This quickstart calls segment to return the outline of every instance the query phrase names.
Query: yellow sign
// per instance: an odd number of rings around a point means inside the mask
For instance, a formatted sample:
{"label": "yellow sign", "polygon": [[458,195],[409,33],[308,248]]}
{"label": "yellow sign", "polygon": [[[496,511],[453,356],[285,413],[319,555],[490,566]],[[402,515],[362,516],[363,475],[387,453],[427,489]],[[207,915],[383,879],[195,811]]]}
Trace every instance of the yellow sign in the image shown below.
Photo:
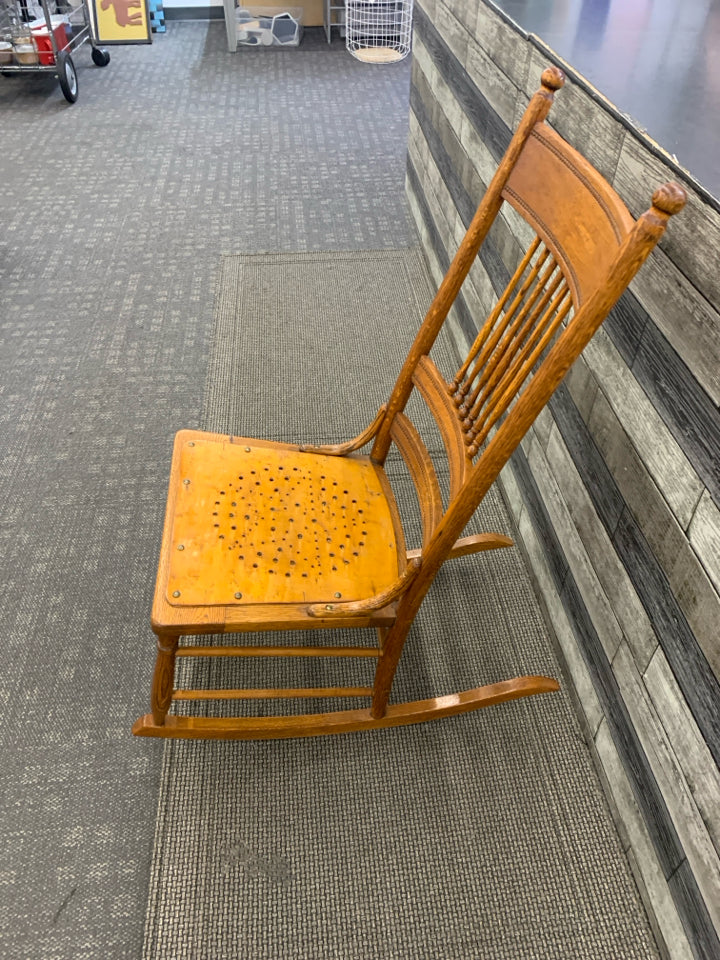
{"label": "yellow sign", "polygon": [[95,0],[95,10],[97,33],[97,40],[102,43],[120,44],[143,43],[151,43],[151,35],[146,0]]}

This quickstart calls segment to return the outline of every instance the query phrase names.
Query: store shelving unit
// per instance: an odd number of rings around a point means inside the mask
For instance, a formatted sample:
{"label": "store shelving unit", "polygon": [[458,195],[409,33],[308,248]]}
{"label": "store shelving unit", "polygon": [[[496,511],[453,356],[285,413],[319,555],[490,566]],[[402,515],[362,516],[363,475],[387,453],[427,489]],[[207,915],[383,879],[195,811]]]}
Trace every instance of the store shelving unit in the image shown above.
{"label": "store shelving unit", "polygon": [[333,28],[339,29],[341,38],[345,36],[345,21],[346,13],[345,0],[324,0],[323,7],[323,23],[328,43],[331,43]]}
{"label": "store shelving unit", "polygon": [[223,0],[224,17],[227,35],[228,50],[234,53],[237,49],[237,25],[235,12],[236,6],[235,0]]}

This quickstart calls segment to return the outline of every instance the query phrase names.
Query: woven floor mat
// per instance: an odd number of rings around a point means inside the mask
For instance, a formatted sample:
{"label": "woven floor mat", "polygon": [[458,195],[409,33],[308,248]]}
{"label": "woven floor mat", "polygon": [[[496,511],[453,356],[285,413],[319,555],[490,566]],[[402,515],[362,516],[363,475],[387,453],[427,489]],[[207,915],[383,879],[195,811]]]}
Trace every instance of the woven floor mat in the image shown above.
{"label": "woven floor mat", "polygon": [[[646,919],[567,694],[562,692],[426,725],[309,740],[254,742],[171,742],[165,748],[144,954],[146,960],[231,957],[276,960],[484,959],[656,957]],[[352,436],[369,422],[387,393],[431,294],[418,252],[402,251],[223,257],[216,301],[216,326],[203,417],[207,429],[279,439],[335,440]],[[520,555],[514,549],[454,560],[438,576],[411,633],[396,681],[395,700],[441,694],[526,673],[561,675]],[[255,683],[264,668],[264,686],[363,682],[365,664],[235,663],[220,660],[194,668],[213,686]],[[510,530],[501,497],[492,491],[473,521],[475,529]],[[413,532],[413,493],[399,463],[393,460],[388,468]],[[442,367],[452,358],[449,345],[440,345],[437,359]],[[327,642],[349,642],[347,630]]]}

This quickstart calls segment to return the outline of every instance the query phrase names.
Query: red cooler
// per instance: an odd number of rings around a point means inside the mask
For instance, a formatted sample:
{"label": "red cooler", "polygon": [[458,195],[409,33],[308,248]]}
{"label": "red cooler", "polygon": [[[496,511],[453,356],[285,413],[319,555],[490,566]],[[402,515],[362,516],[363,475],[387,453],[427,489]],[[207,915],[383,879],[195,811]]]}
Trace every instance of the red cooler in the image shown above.
{"label": "red cooler", "polygon": [[[40,64],[45,65],[52,65],[55,61],[50,34],[46,26],[35,29],[32,29],[32,35],[38,51]],[[57,48],[60,50],[64,48],[68,42],[64,24],[62,22],[53,25],[53,31]]]}

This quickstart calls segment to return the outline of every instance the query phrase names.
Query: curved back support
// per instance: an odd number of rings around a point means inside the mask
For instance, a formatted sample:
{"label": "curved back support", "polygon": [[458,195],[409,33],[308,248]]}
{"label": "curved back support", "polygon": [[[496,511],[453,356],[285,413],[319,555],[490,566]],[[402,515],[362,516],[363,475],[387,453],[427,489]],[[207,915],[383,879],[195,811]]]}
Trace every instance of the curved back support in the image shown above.
{"label": "curved back support", "polygon": [[579,306],[598,285],[606,281],[609,268],[617,255],[621,244],[632,228],[634,221],[626,207],[612,188],[588,162],[544,122],[534,127],[507,180],[502,195],[535,230],[562,269],[572,294],[574,305]]}

